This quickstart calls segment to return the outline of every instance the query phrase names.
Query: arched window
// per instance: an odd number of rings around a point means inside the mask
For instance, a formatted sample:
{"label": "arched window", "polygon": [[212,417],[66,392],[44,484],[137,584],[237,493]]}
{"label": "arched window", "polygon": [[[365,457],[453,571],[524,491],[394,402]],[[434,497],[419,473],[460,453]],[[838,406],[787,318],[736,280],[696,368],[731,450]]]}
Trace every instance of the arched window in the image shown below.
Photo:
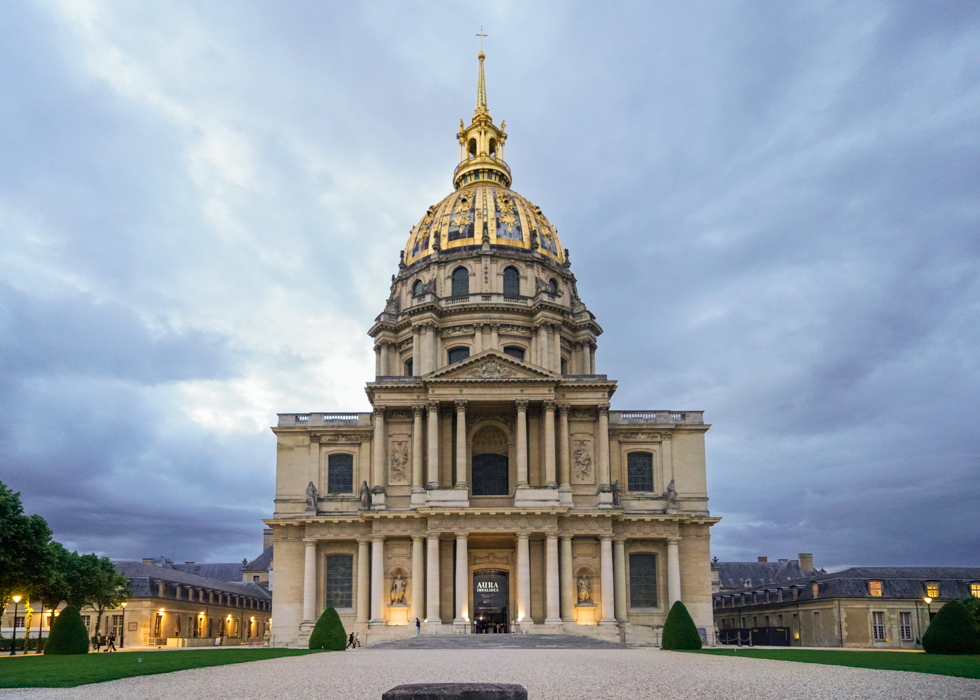
{"label": "arched window", "polygon": [[516,346],[505,346],[504,349],[504,353],[519,360],[523,361],[525,356],[525,352],[523,348]]}
{"label": "arched window", "polygon": [[413,295],[417,297],[424,295],[425,291],[425,286],[421,280],[417,280],[413,286]]}
{"label": "arched window", "polygon": [[497,142],[495,138],[491,138],[489,142],[489,154],[492,158],[496,156],[497,146]]}
{"label": "arched window", "polygon": [[632,492],[653,492],[653,463],[652,454],[648,452],[630,452],[627,456],[627,480],[628,490]]}
{"label": "arched window", "polygon": [[456,347],[448,350],[448,364],[454,364],[466,359],[469,357],[470,352],[468,347]]}
{"label": "arched window", "polygon": [[475,156],[477,151],[477,144],[475,139],[470,139],[468,143],[468,147],[467,149],[469,157],[471,158]]}
{"label": "arched window", "polygon": [[567,358],[561,357],[561,374],[564,375],[568,374],[568,362]]}
{"label": "arched window", "polygon": [[473,437],[471,466],[472,472],[472,495],[477,496],[509,495],[509,465],[507,436],[496,426],[485,426]]}
{"label": "arched window", "polygon": [[327,493],[332,494],[349,494],[353,492],[353,455],[344,453],[330,454],[328,460],[328,484]]}
{"label": "arched window", "polygon": [[452,297],[467,296],[469,293],[469,271],[464,267],[459,267],[454,270],[452,274]]}
{"label": "arched window", "polygon": [[634,553],[629,556],[630,600],[630,606],[636,608],[658,607],[657,587],[657,563],[655,554],[647,553]]}
{"label": "arched window", "polygon": [[414,376],[413,371],[413,358],[410,358],[405,361],[404,365],[405,371],[405,376]]}
{"label": "arched window", "polygon": [[520,295],[520,278],[518,270],[511,265],[503,270],[503,292],[505,297],[516,297]]}
{"label": "arched window", "polygon": [[353,559],[352,555],[326,555],[325,577],[326,599],[326,606],[336,608],[352,608],[352,589]]}
{"label": "arched window", "polygon": [[558,284],[556,279],[552,278],[549,280],[548,289],[549,293],[553,295],[557,294],[558,290]]}

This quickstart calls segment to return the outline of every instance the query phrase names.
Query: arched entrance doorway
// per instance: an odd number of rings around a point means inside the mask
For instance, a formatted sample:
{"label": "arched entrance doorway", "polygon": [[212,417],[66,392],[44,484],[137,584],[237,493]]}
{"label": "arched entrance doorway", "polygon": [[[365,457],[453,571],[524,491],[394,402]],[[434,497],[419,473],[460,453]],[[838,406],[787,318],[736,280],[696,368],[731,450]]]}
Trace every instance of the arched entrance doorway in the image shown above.
{"label": "arched entrance doorway", "polygon": [[509,632],[508,607],[509,595],[508,572],[500,570],[478,570],[473,572],[473,597],[474,605],[473,615],[474,633],[490,634],[497,633],[505,633]]}
{"label": "arched entrance doorway", "polygon": [[472,495],[480,496],[509,495],[509,473],[508,440],[504,432],[495,426],[486,426],[474,435],[472,446],[471,468],[472,472]]}

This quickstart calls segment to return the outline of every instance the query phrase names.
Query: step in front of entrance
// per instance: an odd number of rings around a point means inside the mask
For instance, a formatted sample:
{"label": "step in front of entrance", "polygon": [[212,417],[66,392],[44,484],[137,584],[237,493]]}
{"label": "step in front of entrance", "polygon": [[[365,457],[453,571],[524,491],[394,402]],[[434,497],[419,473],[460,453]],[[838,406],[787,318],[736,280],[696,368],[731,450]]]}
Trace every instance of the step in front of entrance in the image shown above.
{"label": "step in front of entrance", "polygon": [[431,635],[415,636],[373,644],[364,649],[369,650],[420,649],[505,649],[509,648],[520,649],[550,648],[557,649],[625,649],[626,645],[581,635],[509,634],[465,634],[463,635]]}

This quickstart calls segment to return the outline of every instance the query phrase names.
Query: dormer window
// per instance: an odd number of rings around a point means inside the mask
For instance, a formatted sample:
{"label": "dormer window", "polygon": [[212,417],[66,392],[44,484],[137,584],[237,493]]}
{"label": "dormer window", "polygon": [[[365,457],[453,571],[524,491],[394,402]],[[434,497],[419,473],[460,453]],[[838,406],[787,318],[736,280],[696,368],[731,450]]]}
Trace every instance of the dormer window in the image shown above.
{"label": "dormer window", "polygon": [[940,594],[940,587],[939,582],[927,582],[925,585],[926,595],[934,599],[938,598]]}
{"label": "dormer window", "polygon": [[869,592],[872,597],[882,597],[882,581],[869,581],[868,585],[869,587]]}
{"label": "dormer window", "polygon": [[817,598],[819,595],[820,586],[819,583],[815,582],[811,584],[811,589],[813,598]]}
{"label": "dormer window", "polygon": [[971,596],[976,598],[980,598],[980,582],[975,582],[970,584],[970,588]]}

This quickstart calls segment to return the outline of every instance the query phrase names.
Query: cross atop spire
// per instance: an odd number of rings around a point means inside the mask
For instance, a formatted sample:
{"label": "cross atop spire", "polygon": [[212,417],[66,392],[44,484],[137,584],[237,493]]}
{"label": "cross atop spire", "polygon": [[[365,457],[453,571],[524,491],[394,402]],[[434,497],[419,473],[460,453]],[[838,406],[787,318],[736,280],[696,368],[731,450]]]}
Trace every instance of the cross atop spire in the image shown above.
{"label": "cross atop spire", "polygon": [[487,37],[488,35],[484,33],[483,32],[482,26],[481,24],[480,32],[475,35],[479,37],[480,37],[480,48],[481,54],[483,51],[482,42],[483,38]]}

